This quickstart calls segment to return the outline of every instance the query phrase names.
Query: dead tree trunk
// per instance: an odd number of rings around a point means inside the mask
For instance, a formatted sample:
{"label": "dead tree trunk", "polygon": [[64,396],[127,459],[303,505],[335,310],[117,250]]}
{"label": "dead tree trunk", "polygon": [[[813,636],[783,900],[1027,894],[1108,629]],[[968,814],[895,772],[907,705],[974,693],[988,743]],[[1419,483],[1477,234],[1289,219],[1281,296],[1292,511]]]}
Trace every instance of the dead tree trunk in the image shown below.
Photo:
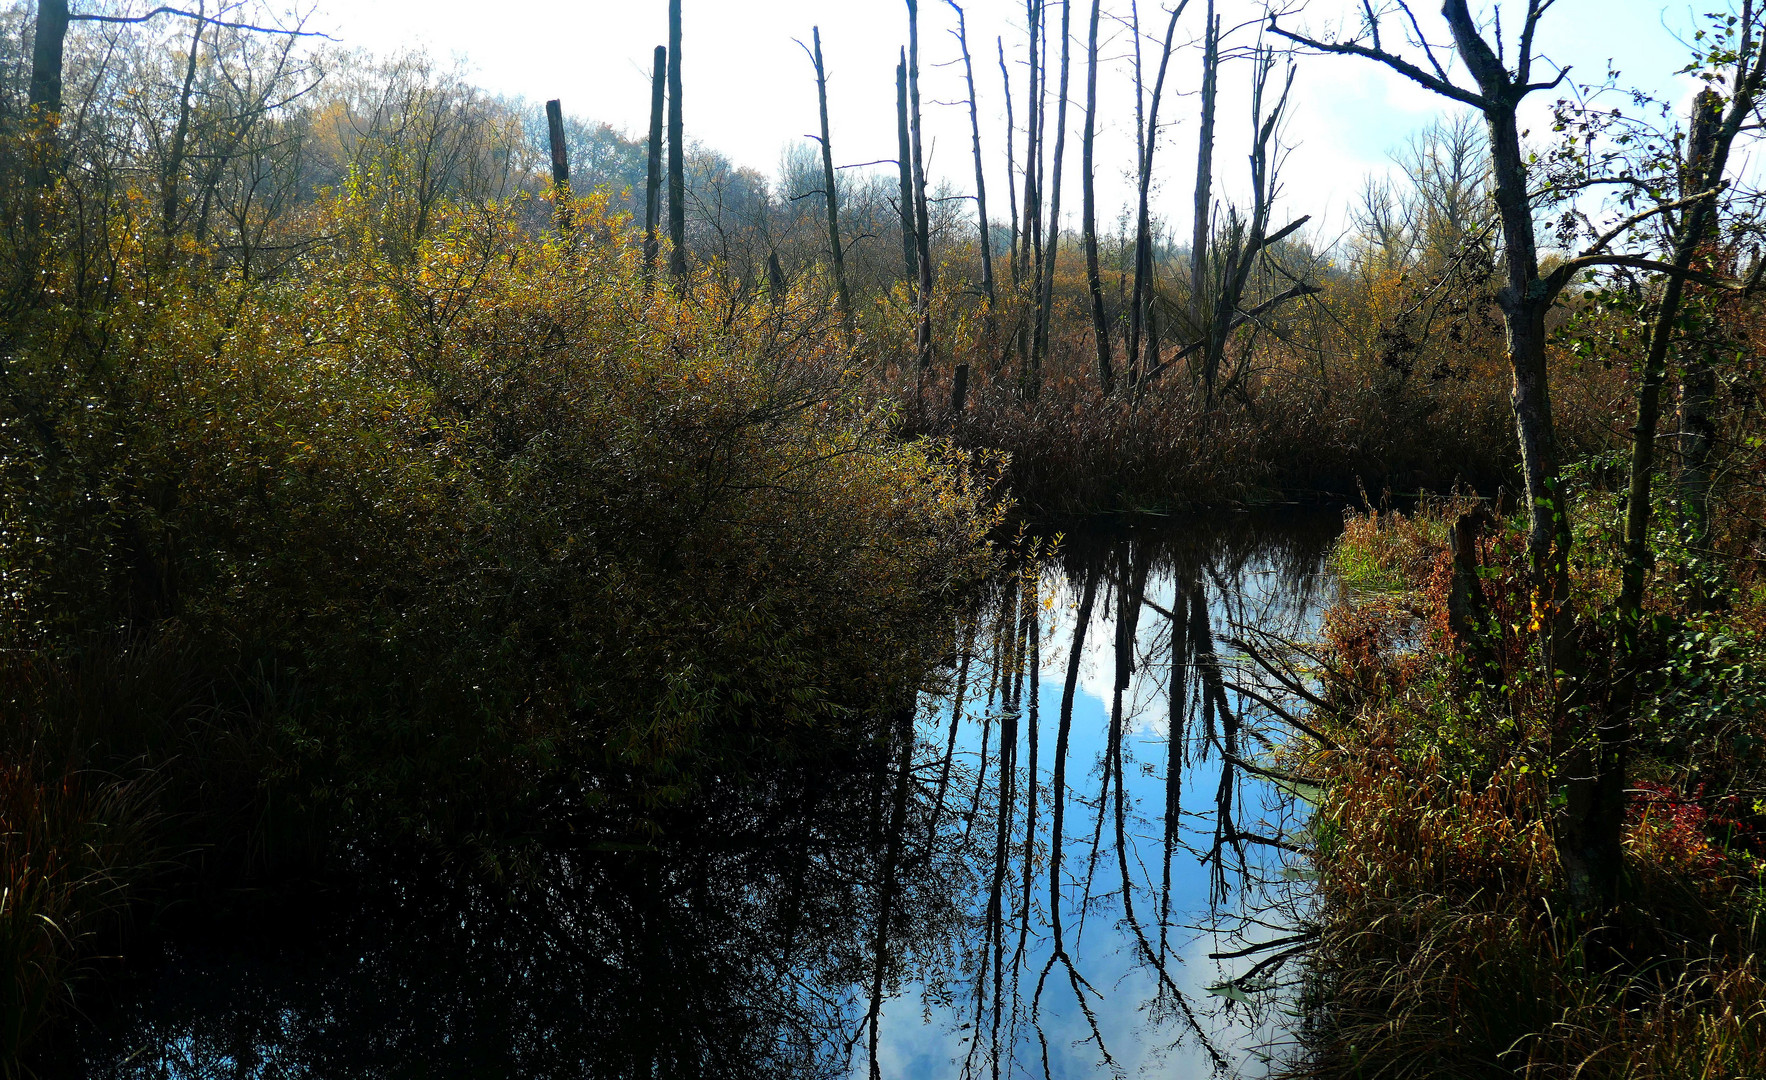
{"label": "dead tree trunk", "polygon": [[570,213],[568,203],[570,192],[568,155],[560,99],[551,99],[546,102],[546,111],[556,214],[561,228],[568,230],[570,226]]}
{"label": "dead tree trunk", "polygon": [[1003,82],[1007,123],[1006,130],[1007,185],[1010,213],[1010,225],[1008,259],[1014,293],[1018,287],[1020,279],[1017,257],[1020,229],[1020,222],[1015,178],[1016,174],[1016,163],[1014,158],[1015,126],[1009,71],[1003,47],[1003,38],[995,39],[999,52],[999,63]]}
{"label": "dead tree trunk", "polygon": [[963,8],[953,0],[945,0],[957,12],[958,24],[957,35],[962,55],[969,98],[973,153],[976,178],[976,195],[979,239],[982,268],[982,291],[988,303],[988,323],[991,328],[996,294],[989,218],[987,210],[984,163],[979,125],[978,98],[973,71],[971,54],[966,39],[966,20]]}
{"label": "dead tree trunk", "polygon": [[907,56],[904,48],[901,52],[896,75],[897,98],[899,188],[899,214],[904,256],[904,277],[909,283],[910,295],[917,295],[919,244],[914,208],[914,195],[907,81]]}
{"label": "dead tree trunk", "polygon": [[652,91],[649,135],[645,214],[646,236],[644,252],[644,280],[647,295],[653,283],[655,262],[659,247],[659,234],[663,172],[663,152],[662,143],[667,81],[668,51],[667,46],[656,46],[653,56]]}
{"label": "dead tree trunk", "polygon": [[[1269,247],[1299,229],[1309,219],[1305,216],[1270,234],[1269,227],[1270,214],[1277,191],[1275,157],[1271,150],[1291,89],[1296,70],[1290,65],[1280,98],[1265,113],[1265,96],[1275,63],[1274,50],[1264,49],[1254,59],[1252,98],[1253,143],[1251,157],[1252,203],[1250,220],[1242,223],[1234,213],[1219,268],[1219,291],[1214,300],[1212,317],[1207,324],[1203,350],[1203,381],[1208,406],[1215,404],[1220,371],[1233,329],[1244,321],[1240,308],[1252,271]],[[1317,291],[1306,286],[1295,286],[1298,290]],[[1291,289],[1282,299],[1298,294]]]}
{"label": "dead tree trunk", "polygon": [[162,198],[161,219],[162,231],[168,242],[177,228],[179,203],[178,191],[186,153],[193,108],[192,96],[197,72],[202,35],[208,24],[203,17],[203,5],[199,3],[186,64],[186,70],[179,97],[179,110],[168,155],[162,166],[161,194]]}
{"label": "dead tree trunk", "polygon": [[1096,224],[1095,168],[1095,139],[1097,102],[1098,40],[1101,0],[1093,0],[1090,15],[1087,55],[1087,86],[1086,117],[1082,140],[1082,230],[1100,387],[1106,396],[1114,392],[1114,375],[1111,359],[1112,342],[1106,317],[1100,270]]}
{"label": "dead tree trunk", "polygon": [[1134,282],[1129,315],[1129,330],[1126,362],[1128,383],[1132,386],[1138,382],[1145,311],[1152,298],[1154,266],[1152,247],[1150,209],[1150,192],[1152,181],[1152,166],[1158,138],[1158,114],[1178,22],[1188,2],[1182,0],[1171,14],[1143,131],[1141,157],[1138,163],[1135,262]]}
{"label": "dead tree trunk", "polygon": [[818,26],[813,28],[814,51],[813,58],[816,72],[820,118],[822,155],[830,250],[838,304],[844,338],[849,345],[853,336],[853,315],[846,277],[840,229],[836,175],[831,148],[829,116],[826,87],[826,75]]}
{"label": "dead tree trunk", "polygon": [[[1041,198],[1038,169],[1041,152],[1040,136],[1042,103],[1040,46],[1043,0],[1025,0],[1029,27],[1026,145],[1024,165],[1023,217],[1019,248],[1014,257],[1016,265],[1021,267],[1017,274],[1018,281],[1031,285],[1033,297],[1040,295],[1040,283],[1035,276],[1040,273],[1041,229]],[[1028,365],[1030,341],[1023,324],[1023,309],[1021,305],[1016,330],[1022,363]]]}
{"label": "dead tree trunk", "polygon": [[63,74],[65,41],[70,21],[68,0],[39,0],[32,54],[32,63],[28,102],[30,107],[42,114],[55,114],[61,110],[63,101]]}
{"label": "dead tree trunk", "polygon": [[1195,331],[1199,336],[1208,321],[1207,286],[1207,260],[1212,218],[1212,164],[1219,64],[1220,17],[1216,14],[1213,0],[1209,0],[1205,36],[1200,111],[1200,131],[1194,196],[1191,259],[1191,315]]}
{"label": "dead tree trunk", "polygon": [[668,112],[669,159],[668,166],[669,227],[671,244],[670,269],[677,283],[684,283],[688,273],[685,220],[686,209],[684,127],[682,112],[682,88],[681,45],[682,33],[681,0],[669,0],[669,42],[667,50],[669,107]]}
{"label": "dead tree trunk", "polygon": [[923,373],[931,368],[933,360],[931,309],[933,277],[930,250],[930,226],[927,199],[919,84],[918,0],[906,0],[909,17],[908,81],[912,153],[915,221],[919,242],[916,345],[920,368]]}
{"label": "dead tree trunk", "polygon": [[1070,69],[1070,28],[1071,0],[1062,0],[1060,74],[1058,86],[1057,125],[1049,197],[1050,208],[1037,307],[1037,318],[1032,351],[1032,361],[1027,380],[1027,391],[1033,399],[1040,390],[1042,365],[1048,349],[1053,298],[1053,287],[1060,236],[1060,207]]}

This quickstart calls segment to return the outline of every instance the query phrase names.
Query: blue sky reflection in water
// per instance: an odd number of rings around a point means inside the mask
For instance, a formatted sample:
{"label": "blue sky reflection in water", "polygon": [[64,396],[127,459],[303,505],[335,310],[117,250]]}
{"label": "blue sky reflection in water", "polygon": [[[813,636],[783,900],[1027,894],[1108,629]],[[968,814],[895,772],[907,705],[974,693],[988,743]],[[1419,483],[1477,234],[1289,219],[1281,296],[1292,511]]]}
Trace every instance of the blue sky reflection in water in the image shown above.
{"label": "blue sky reflection in water", "polygon": [[[1022,854],[1032,704],[1027,684],[1017,705],[1017,792],[1006,886],[1001,1018],[995,1033],[992,972],[976,986],[976,956],[963,977],[936,986],[910,985],[884,1006],[878,1059],[883,1076],[942,1077],[991,1076],[996,1044],[1001,1075],[1043,1075],[1044,1045],[1053,1077],[1103,1076],[1108,1069],[1097,1039],[1124,1075],[1205,1075],[1219,1067],[1197,1028],[1235,1076],[1261,1076],[1289,1042],[1296,963],[1280,966],[1246,983],[1276,987],[1246,995],[1210,993],[1283,949],[1216,961],[1207,955],[1291,936],[1308,909],[1304,867],[1291,855],[1250,839],[1235,844],[1219,830],[1224,751],[1257,762],[1288,735],[1230,687],[1269,683],[1226,640],[1252,630],[1281,640],[1306,636],[1335,592],[1322,558],[1334,528],[1229,529],[1202,536],[1149,531],[1069,541],[1040,577],[1041,612],[1024,668],[1037,668],[1038,854],[1032,867],[1030,925],[1021,960]],[[956,736],[961,782],[952,784],[957,811],[968,812],[978,776],[985,794],[974,830],[998,828],[986,799],[998,793],[1000,728],[1013,704],[999,677],[998,613],[1010,590],[983,619]],[[1067,766],[1061,901],[1063,940],[1097,1027],[1079,1010],[1071,974],[1054,963],[1047,865],[1052,771],[1064,686],[1087,574],[1097,581],[1076,678]],[[1303,841],[1305,807],[1267,781],[1236,768],[1227,777],[1232,825],[1241,833]],[[1123,852],[1116,849],[1116,789],[1105,777],[1118,675],[1118,629],[1137,573],[1145,576],[1121,707]],[[1174,713],[1179,751],[1180,811],[1168,846],[1166,814]],[[921,738],[936,744],[949,738],[950,699],[925,707]],[[1212,633],[1221,677],[1207,678],[1208,658],[1196,647]],[[1127,867],[1136,932],[1122,906],[1124,861]],[[974,913],[985,950],[988,906]],[[868,1061],[861,1054],[850,1075],[869,1076]],[[1220,715],[1219,694],[1235,719]],[[1039,1006],[1035,987],[1046,968]]]}
{"label": "blue sky reflection in water", "polygon": [[[158,954],[136,957],[111,1000],[94,1001],[65,1074],[114,1079],[677,1076],[866,1078],[879,899],[890,832],[901,851],[876,1056],[883,1078],[994,1077],[1028,1077],[1066,1077],[1107,1075],[1097,1037],[1122,1075],[1204,1076],[1215,1066],[1199,1030],[1232,1075],[1263,1075],[1262,1051],[1280,1051],[1292,1028],[1285,989],[1253,993],[1242,1003],[1207,992],[1273,954],[1207,958],[1290,935],[1308,907],[1304,878],[1282,873],[1293,857],[1256,841],[1221,845],[1223,819],[1247,834],[1303,841],[1304,811],[1266,781],[1232,768],[1223,789],[1223,750],[1258,761],[1287,733],[1245,707],[1230,685],[1257,678],[1226,641],[1245,632],[1304,637],[1336,591],[1323,563],[1340,521],[1224,515],[1185,525],[1072,535],[1042,568],[1034,605],[1021,604],[1013,578],[996,582],[975,616],[971,662],[921,702],[911,787],[899,819],[890,812],[895,773],[868,742],[720,782],[647,842],[601,812],[579,815],[523,853],[520,873],[422,869],[379,856],[350,888],[299,887],[232,903],[233,916],[166,928]],[[1049,882],[1053,769],[1068,661],[1088,578],[1094,599],[1075,680],[1066,781],[1059,917],[1073,972],[1054,964]],[[1109,752],[1120,656],[1133,662],[1122,684],[1121,849]],[[1033,710],[1037,736],[1035,828],[1026,919],[1024,847]],[[958,678],[966,699],[941,805],[938,799]],[[1178,733],[1180,810],[1167,837],[1168,763]],[[1016,768],[1002,774],[998,737],[1016,702]],[[1131,650],[1117,651],[1118,625],[1137,610]],[[1124,919],[1122,866],[1127,865],[1135,922]],[[1076,975],[1096,1023],[1096,1037],[1076,1002]],[[999,852],[1000,806],[1008,807],[1006,853]],[[1037,642],[1019,665],[1011,642]],[[1201,643],[1218,649],[1216,676]]]}

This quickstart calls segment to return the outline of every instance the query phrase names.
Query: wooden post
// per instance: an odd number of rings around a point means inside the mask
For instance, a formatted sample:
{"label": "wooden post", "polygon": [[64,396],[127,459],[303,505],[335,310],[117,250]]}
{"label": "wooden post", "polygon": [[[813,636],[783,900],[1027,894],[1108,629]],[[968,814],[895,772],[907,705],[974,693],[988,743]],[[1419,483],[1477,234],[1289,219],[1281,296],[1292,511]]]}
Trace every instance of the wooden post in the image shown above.
{"label": "wooden post", "polygon": [[651,113],[649,132],[645,219],[646,235],[644,254],[644,281],[647,296],[653,284],[655,260],[659,249],[659,232],[661,205],[661,189],[663,173],[663,151],[662,147],[668,56],[667,47],[658,45],[654,50]]}
{"label": "wooden post", "polygon": [[560,228],[567,231],[571,225],[569,201],[570,195],[568,155],[560,99],[550,99],[545,104],[548,126],[555,207],[555,211]]}

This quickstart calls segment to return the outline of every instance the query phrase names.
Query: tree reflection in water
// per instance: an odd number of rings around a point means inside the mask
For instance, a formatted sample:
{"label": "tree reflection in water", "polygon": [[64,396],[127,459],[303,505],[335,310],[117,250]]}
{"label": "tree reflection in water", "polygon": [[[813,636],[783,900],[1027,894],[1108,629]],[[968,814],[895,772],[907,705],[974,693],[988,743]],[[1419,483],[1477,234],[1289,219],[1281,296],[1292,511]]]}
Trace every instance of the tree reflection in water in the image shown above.
{"label": "tree reflection in water", "polygon": [[1289,737],[1248,694],[1279,704],[1290,692],[1226,642],[1250,633],[1299,637],[1317,616],[1334,520],[1273,524],[1240,516],[1228,524],[1076,535],[1000,579],[957,634],[962,648],[913,716],[906,708],[882,745],[841,748],[715,785],[641,844],[613,833],[556,837],[534,845],[522,874],[408,872],[365,894],[249,906],[233,921],[178,930],[85,1025],[63,1072],[99,1077],[953,1077],[1066,1076],[1179,1064],[1255,1074],[1283,961],[1304,944],[1305,889],[1282,870],[1304,839],[1291,799],[1264,775],[1269,749]]}

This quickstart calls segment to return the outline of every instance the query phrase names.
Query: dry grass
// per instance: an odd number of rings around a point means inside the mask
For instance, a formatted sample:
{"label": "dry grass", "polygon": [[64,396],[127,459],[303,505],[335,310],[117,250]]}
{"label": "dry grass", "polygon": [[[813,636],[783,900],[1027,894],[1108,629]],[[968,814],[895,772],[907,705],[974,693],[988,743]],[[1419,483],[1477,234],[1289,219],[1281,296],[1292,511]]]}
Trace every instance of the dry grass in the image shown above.
{"label": "dry grass", "polygon": [[156,860],[151,839],[157,778],[149,772],[129,778],[48,766],[28,757],[0,764],[0,1076],[15,1076],[21,1054],[70,1002],[73,989],[96,939],[120,920]]}

